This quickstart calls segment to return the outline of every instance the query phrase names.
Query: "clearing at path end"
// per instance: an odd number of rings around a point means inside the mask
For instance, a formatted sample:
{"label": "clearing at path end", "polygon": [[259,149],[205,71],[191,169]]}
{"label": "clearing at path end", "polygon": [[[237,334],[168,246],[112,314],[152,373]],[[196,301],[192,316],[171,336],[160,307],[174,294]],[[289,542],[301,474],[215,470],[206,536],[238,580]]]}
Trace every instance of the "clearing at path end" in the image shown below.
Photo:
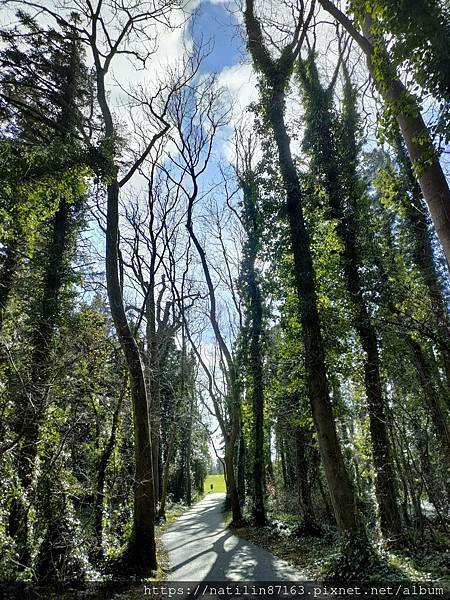
{"label": "clearing at path end", "polygon": [[167,581],[300,581],[305,579],[304,575],[286,562],[277,558],[269,552],[235,535],[224,524],[222,511],[225,494],[210,494],[173,523],[161,538],[169,553],[170,571],[167,577]]}

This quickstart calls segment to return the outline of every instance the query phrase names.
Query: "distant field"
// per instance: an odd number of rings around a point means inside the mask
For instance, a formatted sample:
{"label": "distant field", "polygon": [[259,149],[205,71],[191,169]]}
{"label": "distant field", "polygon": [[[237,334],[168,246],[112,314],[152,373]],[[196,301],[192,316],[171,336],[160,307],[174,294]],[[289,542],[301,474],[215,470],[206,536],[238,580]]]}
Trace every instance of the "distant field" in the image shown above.
{"label": "distant field", "polygon": [[214,487],[212,491],[215,493],[226,492],[226,489],[224,475],[208,475],[205,480],[204,485],[204,490],[206,494],[211,493],[210,487],[212,483]]}

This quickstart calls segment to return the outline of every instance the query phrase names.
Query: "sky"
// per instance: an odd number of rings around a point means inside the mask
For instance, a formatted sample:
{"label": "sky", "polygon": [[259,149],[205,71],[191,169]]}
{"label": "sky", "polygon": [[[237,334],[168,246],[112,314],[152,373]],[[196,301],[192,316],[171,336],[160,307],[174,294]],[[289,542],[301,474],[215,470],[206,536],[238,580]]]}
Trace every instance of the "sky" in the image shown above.
{"label": "sky", "polygon": [[240,36],[236,34],[236,27],[238,24],[234,15],[223,3],[216,3],[205,1],[200,4],[197,10],[195,18],[191,20],[188,26],[188,35],[194,39],[197,43],[210,43],[211,51],[204,61],[201,70],[204,72],[214,72],[218,73],[227,67],[229,68],[238,63],[244,50],[242,41]]}
{"label": "sky", "polygon": [[[205,43],[210,51],[201,64],[201,72],[207,74],[216,73],[219,86],[223,86],[229,93],[229,99],[233,105],[230,126],[219,134],[218,143],[221,147],[225,158],[231,158],[231,146],[228,142],[233,132],[232,128],[241,118],[247,106],[257,99],[256,77],[252,68],[242,35],[236,10],[231,9],[230,5],[222,2],[212,2],[208,1],[201,1],[197,9],[195,17],[190,21],[186,34],[197,44]],[[212,164],[209,175],[214,176]]]}

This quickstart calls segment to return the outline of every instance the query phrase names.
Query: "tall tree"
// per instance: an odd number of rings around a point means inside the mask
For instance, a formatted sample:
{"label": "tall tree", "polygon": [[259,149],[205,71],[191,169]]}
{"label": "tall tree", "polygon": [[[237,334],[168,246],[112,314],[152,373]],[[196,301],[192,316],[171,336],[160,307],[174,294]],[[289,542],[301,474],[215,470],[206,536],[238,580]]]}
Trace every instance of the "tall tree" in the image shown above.
{"label": "tall tree", "polygon": [[393,464],[387,427],[387,419],[380,372],[379,341],[365,298],[360,273],[364,266],[361,259],[357,240],[359,221],[357,202],[362,192],[357,172],[357,164],[359,152],[358,133],[358,118],[355,105],[355,96],[347,70],[344,65],[345,82],[342,101],[343,109],[340,125],[333,111],[334,78],[326,89],[321,82],[312,50],[307,59],[299,62],[298,71],[305,103],[305,127],[304,149],[311,157],[311,169],[316,179],[323,184],[328,196],[331,218],[335,220],[337,233],[343,245],[342,262],[346,288],[353,306],[353,322],[365,354],[364,369],[365,385],[369,411],[371,438],[376,473],[375,488],[379,506],[381,529],[386,538],[397,540],[401,534],[401,521],[397,505]]}
{"label": "tall tree", "polygon": [[[16,397],[17,411],[16,433],[20,438],[17,451],[17,468],[23,496],[15,498],[10,515],[10,529],[13,536],[18,536],[21,562],[28,565],[30,558],[27,535],[27,503],[33,483],[41,426],[45,418],[46,402],[50,380],[54,334],[63,310],[64,290],[71,277],[70,262],[73,257],[76,235],[84,202],[86,169],[78,167],[65,170],[59,184],[55,181],[51,195],[55,213],[44,224],[40,233],[43,241],[33,257],[34,267],[38,275],[39,292],[33,302],[31,322],[29,388],[22,385]],[[21,89],[31,90],[28,95],[22,96],[18,106],[14,99],[6,108],[12,111],[20,132],[21,139],[29,143],[41,144],[44,138],[49,139],[53,150],[72,160],[77,156],[77,141],[80,112],[86,93],[86,74],[78,37],[69,31],[40,30],[33,21],[21,16],[22,23],[29,29],[31,58],[43,84],[33,85],[30,70],[30,57],[17,44],[17,31],[12,31],[7,36],[9,43],[3,55],[7,70],[3,83],[7,98],[19,93]],[[6,274],[11,284],[11,270]],[[41,102],[47,104],[45,109],[40,108]],[[36,43],[43,43],[37,52]],[[37,105],[40,113],[33,113]],[[6,257],[6,265],[13,259]],[[16,238],[15,245],[22,241]]]}
{"label": "tall tree", "polygon": [[243,198],[242,202],[241,221],[246,237],[243,249],[241,280],[241,287],[246,307],[245,323],[243,332],[244,344],[248,354],[250,379],[251,383],[249,387],[252,405],[252,422],[253,501],[252,512],[254,521],[257,526],[264,526],[266,522],[265,500],[264,485],[265,479],[264,416],[264,374],[262,344],[263,328],[263,306],[260,277],[256,264],[261,244],[261,217],[259,207],[257,176],[252,165],[252,155],[254,151],[250,135],[246,144],[242,143],[237,148],[239,155],[237,169],[237,175]]}
{"label": "tall tree", "polygon": [[301,10],[291,42],[284,47],[278,59],[273,59],[265,44],[261,24],[255,14],[253,0],[247,0],[245,14],[248,46],[256,68],[263,76],[263,100],[265,112],[277,146],[279,164],[286,195],[286,204],[290,233],[304,345],[308,391],[322,459],[339,529],[342,534],[353,534],[361,530],[353,488],[343,458],[330,401],[323,343],[315,287],[315,277],[308,233],[303,213],[301,188],[295,163],[293,159],[285,119],[285,92],[315,7],[313,2],[308,15]]}
{"label": "tall tree", "polygon": [[193,245],[197,252],[206,283],[209,306],[208,317],[218,346],[226,382],[226,415],[222,412],[211,372],[199,352],[190,335],[189,337],[197,357],[208,379],[208,387],[225,444],[225,479],[233,517],[233,521],[236,525],[242,521],[242,514],[237,487],[235,463],[236,445],[239,438],[240,424],[240,390],[238,366],[220,325],[217,304],[216,292],[206,251],[194,227],[194,208],[199,196],[199,178],[206,171],[217,131],[227,122],[228,114],[226,107],[221,106],[221,96],[215,87],[213,81],[207,80],[199,84],[196,97],[191,89],[184,89],[178,96],[172,107],[172,116],[176,131],[175,142],[182,166],[182,173],[188,175],[189,183],[182,182],[182,188],[187,198],[187,208],[186,227]]}
{"label": "tall tree", "polygon": [[[165,20],[173,7],[167,2],[150,6],[147,2],[140,7],[130,1],[119,6],[114,2],[98,2],[96,8],[89,2],[80,4],[74,2],[72,16],[67,19],[44,5],[40,6],[43,13],[61,23],[70,31],[76,32],[87,45],[93,57],[97,102],[101,117],[102,132],[101,149],[101,159],[106,186],[107,205],[106,210],[106,256],[105,261],[107,289],[111,313],[126,361],[130,377],[130,387],[134,413],[135,457],[136,479],[134,494],[133,529],[126,552],[123,558],[126,567],[138,573],[147,573],[157,567],[154,527],[155,506],[153,478],[153,461],[148,409],[149,399],[139,347],[125,311],[119,267],[119,201],[121,189],[129,182],[160,139],[167,133],[169,126],[165,119],[171,90],[178,85],[173,83],[164,100],[165,85],[161,87],[151,99],[141,98],[151,132],[145,140],[142,149],[123,175],[119,169],[120,147],[119,135],[107,87],[107,78],[113,61],[124,52],[144,62],[150,57],[153,51],[153,29],[156,22]],[[141,38],[142,51],[131,49],[137,36]],[[160,110],[156,108],[156,101],[160,101]],[[117,16],[111,21],[111,12]]]}

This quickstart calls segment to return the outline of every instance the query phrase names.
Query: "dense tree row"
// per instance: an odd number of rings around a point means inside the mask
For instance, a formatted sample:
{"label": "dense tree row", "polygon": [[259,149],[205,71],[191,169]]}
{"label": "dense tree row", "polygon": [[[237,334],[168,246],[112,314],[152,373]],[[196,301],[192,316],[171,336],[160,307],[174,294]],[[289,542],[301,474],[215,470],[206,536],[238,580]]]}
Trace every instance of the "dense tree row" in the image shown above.
{"label": "dense tree row", "polygon": [[[409,3],[353,0],[345,10],[337,2],[243,3],[241,28],[258,81],[258,99],[239,122],[215,75],[203,73],[204,49],[194,45],[161,75],[152,60],[160,38],[191,17],[170,3],[98,1],[55,3],[2,1],[16,24],[2,28],[0,99],[1,130],[0,251],[0,402],[2,502],[0,506],[1,575],[5,579],[70,580],[95,577],[106,567],[142,576],[157,568],[155,524],[165,518],[169,500],[190,505],[201,492],[213,449],[223,468],[233,525],[265,526],[280,513],[296,516],[298,536],[323,535],[330,530],[340,536],[341,552],[333,571],[342,578],[366,575],[380,563],[374,548],[378,541],[393,549],[433,541],[437,548],[448,537],[450,498],[450,372],[449,307],[450,195],[445,173],[445,145],[448,141],[448,10],[440,0],[416,1],[424,27],[412,19]],[[116,80],[123,60],[152,73],[148,84]],[[219,147],[227,139],[227,165]]]}

